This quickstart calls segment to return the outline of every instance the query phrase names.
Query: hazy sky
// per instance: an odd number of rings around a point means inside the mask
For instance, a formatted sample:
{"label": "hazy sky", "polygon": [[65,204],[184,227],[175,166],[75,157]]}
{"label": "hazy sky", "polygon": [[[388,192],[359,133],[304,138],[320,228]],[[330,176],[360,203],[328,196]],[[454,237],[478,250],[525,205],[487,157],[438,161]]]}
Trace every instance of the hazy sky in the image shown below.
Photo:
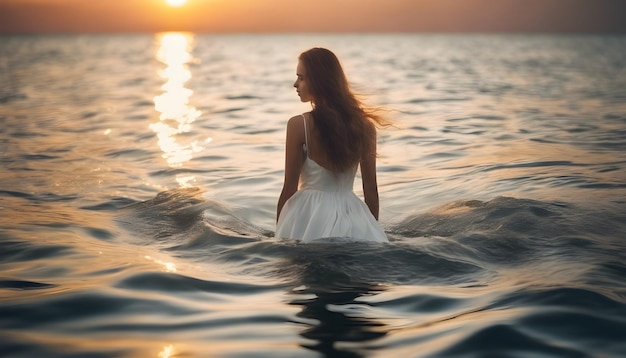
{"label": "hazy sky", "polygon": [[188,0],[186,5],[176,8],[168,6],[165,0],[0,0],[0,33],[77,32],[146,32],[184,30],[198,32],[445,32],[613,32],[626,33],[626,0],[308,0]]}

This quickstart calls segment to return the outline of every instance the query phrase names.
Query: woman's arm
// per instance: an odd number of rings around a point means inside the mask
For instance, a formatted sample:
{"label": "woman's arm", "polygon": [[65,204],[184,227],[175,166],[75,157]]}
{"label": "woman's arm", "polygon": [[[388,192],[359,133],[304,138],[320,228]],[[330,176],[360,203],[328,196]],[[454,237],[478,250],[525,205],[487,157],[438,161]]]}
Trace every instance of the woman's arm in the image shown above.
{"label": "woman's arm", "polygon": [[378,220],[379,214],[379,198],[377,185],[376,162],[376,140],[374,136],[374,142],[371,148],[371,152],[363,157],[360,163],[364,197],[365,202],[375,219]]}
{"label": "woman's arm", "polygon": [[295,116],[288,121],[286,133],[285,168],[283,187],[278,202],[276,220],[277,222],[284,205],[287,200],[297,191],[300,173],[304,162],[304,158],[302,148],[305,142],[303,118],[300,116]]}

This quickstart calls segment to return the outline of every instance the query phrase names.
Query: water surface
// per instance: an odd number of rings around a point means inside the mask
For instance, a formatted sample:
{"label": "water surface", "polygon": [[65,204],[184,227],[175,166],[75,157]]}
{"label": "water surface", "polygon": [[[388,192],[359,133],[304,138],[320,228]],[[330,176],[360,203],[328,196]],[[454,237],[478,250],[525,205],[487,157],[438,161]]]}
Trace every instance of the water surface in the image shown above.
{"label": "water surface", "polygon": [[[546,35],[233,35],[159,34],[118,36],[0,36],[0,333],[0,355],[10,357],[385,357],[620,357],[626,354],[626,105],[626,36]],[[298,53],[313,46],[327,46],[339,55],[356,90],[372,104],[387,107],[396,127],[380,132],[379,185],[382,223],[392,242],[384,245],[327,244],[307,245],[273,239],[275,205],[282,183],[285,121],[311,108],[299,102],[292,86]]]}

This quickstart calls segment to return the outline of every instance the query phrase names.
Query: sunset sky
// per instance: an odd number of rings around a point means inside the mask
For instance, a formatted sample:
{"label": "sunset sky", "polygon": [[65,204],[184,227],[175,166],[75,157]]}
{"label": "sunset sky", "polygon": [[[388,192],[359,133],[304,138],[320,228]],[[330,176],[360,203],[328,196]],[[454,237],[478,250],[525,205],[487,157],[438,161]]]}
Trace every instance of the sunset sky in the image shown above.
{"label": "sunset sky", "polygon": [[626,0],[319,0],[311,1],[289,0],[189,0],[180,7],[169,6],[165,0],[113,0],[99,1],[77,0],[0,0],[0,33],[64,33],[87,32],[153,32],[158,31],[233,32],[245,33],[254,32],[611,32],[626,33]]}

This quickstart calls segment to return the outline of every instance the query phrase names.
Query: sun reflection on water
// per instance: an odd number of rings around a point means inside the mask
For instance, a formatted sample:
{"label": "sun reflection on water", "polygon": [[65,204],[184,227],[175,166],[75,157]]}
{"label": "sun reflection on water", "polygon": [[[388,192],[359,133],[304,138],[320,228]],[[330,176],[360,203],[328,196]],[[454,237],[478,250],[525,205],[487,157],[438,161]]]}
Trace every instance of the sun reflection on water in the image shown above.
{"label": "sun reflection on water", "polygon": [[[158,144],[163,152],[163,157],[170,167],[180,167],[184,163],[192,159],[194,154],[204,149],[196,140],[183,144],[177,136],[192,131],[192,124],[201,116],[201,112],[189,103],[193,92],[184,85],[192,78],[192,74],[188,67],[189,63],[193,61],[192,53],[194,42],[194,34],[186,33],[164,33],[156,35],[159,47],[156,55],[157,59],[167,66],[160,72],[160,76],[166,81],[162,87],[163,93],[154,98],[155,110],[160,113],[160,121],[149,125],[156,134],[158,139]],[[181,186],[188,187],[196,178],[186,176],[177,179]],[[210,142],[210,138],[204,142]]]}
{"label": "sun reflection on water", "polygon": [[158,357],[161,358],[169,358],[173,357],[173,352],[174,348],[172,344],[165,346],[161,352],[159,352]]}
{"label": "sun reflection on water", "polygon": [[166,262],[152,257],[148,255],[147,255],[143,257],[148,260],[152,261],[157,264],[162,265],[165,272],[176,273],[177,271],[175,264],[171,262]]}

